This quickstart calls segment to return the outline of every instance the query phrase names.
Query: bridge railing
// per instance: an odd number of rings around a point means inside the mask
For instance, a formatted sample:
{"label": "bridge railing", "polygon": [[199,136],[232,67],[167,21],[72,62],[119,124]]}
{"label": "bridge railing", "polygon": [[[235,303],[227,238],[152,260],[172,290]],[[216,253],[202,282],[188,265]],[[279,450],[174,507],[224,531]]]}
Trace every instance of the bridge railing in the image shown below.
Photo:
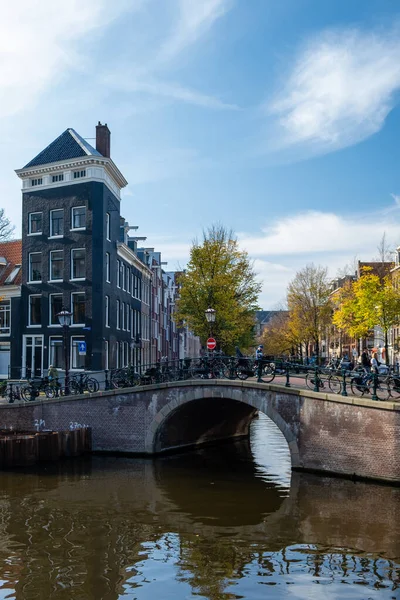
{"label": "bridge railing", "polygon": [[383,374],[371,373],[361,368],[350,371],[326,367],[309,366],[273,357],[258,359],[246,356],[224,356],[220,354],[209,354],[201,357],[180,359],[175,361],[162,360],[156,363],[135,366],[131,365],[122,368],[95,372],[87,372],[71,373],[67,382],[63,376],[58,378],[38,377],[26,380],[4,381],[0,383],[0,395],[9,402],[34,400],[41,396],[55,398],[70,394],[92,393],[102,390],[126,388],[177,381],[218,379],[231,380],[249,380],[260,383],[273,383],[287,388],[292,387],[320,392],[363,397],[370,397],[375,400],[400,400],[400,376],[393,370]]}

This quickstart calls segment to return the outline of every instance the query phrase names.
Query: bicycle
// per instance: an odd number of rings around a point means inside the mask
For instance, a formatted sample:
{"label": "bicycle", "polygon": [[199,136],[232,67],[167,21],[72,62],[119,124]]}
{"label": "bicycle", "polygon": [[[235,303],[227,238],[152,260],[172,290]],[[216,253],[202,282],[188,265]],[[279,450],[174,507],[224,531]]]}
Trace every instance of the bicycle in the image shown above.
{"label": "bicycle", "polygon": [[48,399],[54,397],[54,388],[50,384],[48,377],[43,377],[39,380],[33,380],[35,379],[28,380],[28,383],[23,386],[21,386],[20,391],[21,398],[25,401],[34,401],[43,392]]}
{"label": "bicycle", "polygon": [[[308,371],[305,378],[305,383],[307,388],[313,391],[317,387],[319,387],[319,390],[325,390],[329,389],[329,391],[335,394],[340,394],[342,390],[342,382],[340,378],[337,374],[333,373],[327,374],[321,371]],[[316,386],[316,378],[318,378],[318,386]]]}
{"label": "bicycle", "polygon": [[80,374],[73,375],[69,382],[70,392],[73,394],[82,394],[86,392],[93,393],[97,392],[99,389],[99,383],[95,378],[91,377],[87,374],[83,373],[78,373]]}
{"label": "bicycle", "polygon": [[[351,383],[350,384],[352,393],[356,396],[362,397],[366,394],[370,394],[373,395],[374,391],[374,382],[375,374],[364,371],[351,379]],[[390,386],[389,388],[387,377],[381,378],[377,375],[376,386],[376,395],[379,400],[387,400],[390,395]]]}

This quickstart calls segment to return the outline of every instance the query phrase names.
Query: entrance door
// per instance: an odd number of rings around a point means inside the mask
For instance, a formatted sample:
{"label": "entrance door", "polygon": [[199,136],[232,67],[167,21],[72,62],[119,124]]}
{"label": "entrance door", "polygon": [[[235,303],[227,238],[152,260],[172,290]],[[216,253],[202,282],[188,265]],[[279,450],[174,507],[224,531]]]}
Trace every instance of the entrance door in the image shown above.
{"label": "entrance door", "polygon": [[23,368],[22,377],[30,378],[43,376],[43,336],[24,336],[23,343]]}

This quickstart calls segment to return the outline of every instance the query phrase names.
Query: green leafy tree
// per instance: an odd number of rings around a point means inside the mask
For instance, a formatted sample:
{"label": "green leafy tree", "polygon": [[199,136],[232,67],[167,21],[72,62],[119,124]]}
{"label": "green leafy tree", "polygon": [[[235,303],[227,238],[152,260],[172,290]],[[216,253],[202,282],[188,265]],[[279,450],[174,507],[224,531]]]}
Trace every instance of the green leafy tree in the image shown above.
{"label": "green leafy tree", "polygon": [[400,312],[400,291],[395,288],[389,275],[382,277],[373,273],[370,268],[364,268],[361,277],[345,289],[340,296],[340,308],[334,313],[333,321],[336,326],[355,337],[364,337],[376,326],[380,327],[384,335],[385,358],[387,365],[389,360],[388,349],[388,333],[391,327],[398,324]]}
{"label": "green leafy tree", "polygon": [[227,353],[232,353],[236,344],[245,349],[254,343],[255,312],[258,308],[258,296],[261,290],[261,285],[256,279],[256,275],[247,253],[239,248],[238,241],[232,232],[219,225],[213,226],[204,232],[202,242],[194,241],[190,253],[190,259],[186,269],[180,277],[180,291],[175,318],[178,323],[185,322],[204,343],[211,332],[205,317],[206,308],[212,307],[216,312],[216,319],[212,326],[212,333],[216,337],[219,347]]}
{"label": "green leafy tree", "polygon": [[317,358],[319,362],[320,350],[320,340],[331,320],[332,309],[329,297],[330,295],[330,288],[327,276],[327,269],[322,267],[310,264],[298,272],[288,287],[287,301],[290,314],[296,329],[303,340],[308,340],[314,343]]}

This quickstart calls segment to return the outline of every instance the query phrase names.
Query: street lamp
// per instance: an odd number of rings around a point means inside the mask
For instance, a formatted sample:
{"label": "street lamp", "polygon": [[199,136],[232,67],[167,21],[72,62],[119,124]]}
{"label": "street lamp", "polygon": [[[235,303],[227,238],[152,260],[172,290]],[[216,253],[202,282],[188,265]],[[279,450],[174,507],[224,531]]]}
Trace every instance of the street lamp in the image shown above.
{"label": "street lamp", "polygon": [[215,321],[216,316],[216,312],[213,308],[209,307],[205,312],[206,319],[209,324],[210,330],[210,337],[212,337],[212,323],[216,322]]}
{"label": "street lamp", "polygon": [[68,311],[64,308],[61,312],[56,315],[58,317],[59,323],[63,329],[63,342],[64,350],[65,372],[65,395],[69,395],[69,354],[68,347],[69,329],[71,322],[72,313]]}

